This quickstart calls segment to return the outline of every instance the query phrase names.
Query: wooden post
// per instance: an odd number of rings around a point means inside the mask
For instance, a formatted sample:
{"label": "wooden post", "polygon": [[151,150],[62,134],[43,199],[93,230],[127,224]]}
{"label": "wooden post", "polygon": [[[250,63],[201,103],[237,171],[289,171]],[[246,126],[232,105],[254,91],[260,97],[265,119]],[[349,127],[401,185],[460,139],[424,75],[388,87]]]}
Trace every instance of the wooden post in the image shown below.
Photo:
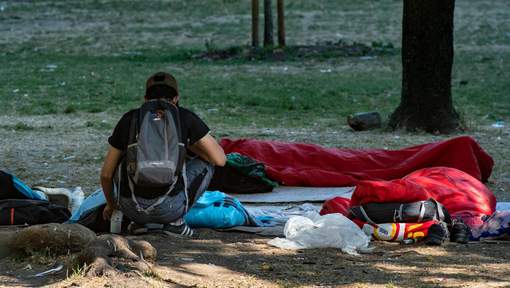
{"label": "wooden post", "polygon": [[264,47],[272,46],[274,45],[273,32],[273,27],[271,0],[264,0]]}
{"label": "wooden post", "polygon": [[259,1],[257,0],[252,0],[252,47],[257,48],[259,45]]}
{"label": "wooden post", "polygon": [[284,6],[284,0],[277,0],[277,11],[278,31],[278,45],[281,47],[285,47],[286,43],[285,42],[285,27]]}

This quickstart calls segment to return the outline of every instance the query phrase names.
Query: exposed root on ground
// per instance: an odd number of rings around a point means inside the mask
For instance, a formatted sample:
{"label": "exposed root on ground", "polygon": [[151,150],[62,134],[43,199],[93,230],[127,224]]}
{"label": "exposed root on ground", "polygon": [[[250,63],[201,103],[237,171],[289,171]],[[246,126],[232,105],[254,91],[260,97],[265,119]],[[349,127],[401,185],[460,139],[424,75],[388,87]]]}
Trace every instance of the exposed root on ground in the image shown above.
{"label": "exposed root on ground", "polygon": [[13,251],[21,252],[27,254],[43,251],[53,255],[64,255],[81,251],[96,238],[95,233],[89,229],[79,224],[61,224],[52,223],[48,224],[44,224],[31,226],[20,230],[14,231],[9,245]]}
{"label": "exposed root on ground", "polygon": [[85,249],[82,253],[78,254],[77,259],[79,265],[87,264],[87,276],[95,276],[110,275],[115,273],[120,270],[123,271],[138,271],[143,273],[152,272],[153,266],[150,262],[154,261],[157,256],[157,251],[150,243],[144,240],[139,240],[126,238],[119,235],[106,234],[100,236],[89,245]]}
{"label": "exposed root on ground", "polygon": [[87,266],[86,275],[91,276],[113,275],[119,272],[155,273],[151,263],[155,261],[157,256],[157,251],[148,241],[111,234],[106,234],[98,236],[91,230],[79,224],[53,224],[34,225],[23,229],[16,228],[9,232],[3,232],[2,236],[9,239],[6,244],[11,252],[23,253],[28,255],[42,251],[51,255],[67,255],[73,253],[77,253],[74,259],[74,264],[80,267]]}

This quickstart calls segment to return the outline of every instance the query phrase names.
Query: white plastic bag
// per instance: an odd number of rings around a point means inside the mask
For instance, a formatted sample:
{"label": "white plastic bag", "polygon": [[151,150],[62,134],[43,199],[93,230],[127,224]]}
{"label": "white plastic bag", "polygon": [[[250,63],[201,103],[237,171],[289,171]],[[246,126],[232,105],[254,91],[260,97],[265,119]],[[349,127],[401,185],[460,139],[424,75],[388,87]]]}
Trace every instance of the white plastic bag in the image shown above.
{"label": "white plastic bag", "polygon": [[357,225],[343,215],[335,213],[322,216],[315,212],[313,213],[307,213],[306,217],[300,216],[291,217],[287,222],[284,229],[285,239],[281,238],[275,238],[267,243],[280,248],[287,249],[327,248],[326,247],[340,248],[343,252],[356,255],[358,251],[366,251],[370,250],[368,247],[370,239]]}

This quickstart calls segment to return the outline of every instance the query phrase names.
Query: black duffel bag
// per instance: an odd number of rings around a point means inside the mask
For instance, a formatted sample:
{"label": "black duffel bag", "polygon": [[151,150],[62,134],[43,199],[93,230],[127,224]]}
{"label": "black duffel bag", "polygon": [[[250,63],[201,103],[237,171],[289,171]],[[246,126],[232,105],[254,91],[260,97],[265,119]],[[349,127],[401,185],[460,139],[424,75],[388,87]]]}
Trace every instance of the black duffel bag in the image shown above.
{"label": "black duffel bag", "polygon": [[53,204],[47,201],[24,199],[6,199],[4,200],[0,200],[0,225],[22,225],[26,224],[30,225],[52,223],[62,223],[67,221],[71,215],[70,211],[64,206]]}
{"label": "black duffel bag", "polygon": [[373,224],[388,223],[419,223],[431,220],[435,220],[450,223],[452,222],[451,218],[446,208],[438,202],[431,198],[431,199],[409,203],[369,203],[364,205],[351,207],[350,212],[354,218]]}

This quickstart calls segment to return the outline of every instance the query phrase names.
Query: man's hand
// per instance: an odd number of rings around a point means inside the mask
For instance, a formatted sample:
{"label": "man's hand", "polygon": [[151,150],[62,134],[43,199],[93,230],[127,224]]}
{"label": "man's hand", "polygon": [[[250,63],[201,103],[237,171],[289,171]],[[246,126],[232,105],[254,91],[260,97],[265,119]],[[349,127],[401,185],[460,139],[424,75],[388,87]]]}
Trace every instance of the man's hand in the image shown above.
{"label": "man's hand", "polygon": [[114,210],[114,207],[108,204],[107,203],[103,211],[103,219],[106,220],[110,220],[112,214]]}

